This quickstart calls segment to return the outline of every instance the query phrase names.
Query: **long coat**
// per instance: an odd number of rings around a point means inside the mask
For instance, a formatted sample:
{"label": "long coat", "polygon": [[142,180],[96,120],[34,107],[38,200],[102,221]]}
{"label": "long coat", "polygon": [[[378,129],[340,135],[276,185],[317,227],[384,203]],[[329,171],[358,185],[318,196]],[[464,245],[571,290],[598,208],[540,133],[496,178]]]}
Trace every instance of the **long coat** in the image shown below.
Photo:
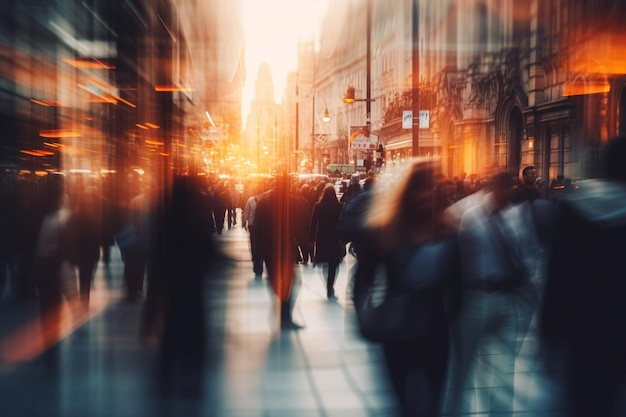
{"label": "long coat", "polygon": [[336,200],[329,199],[320,201],[314,205],[309,231],[309,239],[315,243],[315,262],[320,263],[339,260],[345,256],[345,244],[339,241],[337,230],[339,219],[343,204]]}

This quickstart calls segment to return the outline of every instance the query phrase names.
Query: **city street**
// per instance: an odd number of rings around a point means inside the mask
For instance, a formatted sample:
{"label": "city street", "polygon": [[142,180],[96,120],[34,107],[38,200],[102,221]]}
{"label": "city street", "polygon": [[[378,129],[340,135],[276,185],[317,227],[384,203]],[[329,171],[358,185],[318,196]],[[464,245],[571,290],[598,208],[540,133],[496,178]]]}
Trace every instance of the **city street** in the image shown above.
{"label": "city street", "polygon": [[[41,341],[35,301],[19,302],[4,296],[1,307],[0,415],[8,417],[18,416],[135,417],[146,416],[301,417],[399,416],[384,370],[380,347],[362,340],[355,328],[353,310],[346,293],[350,268],[355,264],[350,254],[341,266],[336,286],[338,297],[337,301],[327,301],[321,268],[301,265],[302,286],[293,319],[305,326],[302,330],[281,332],[276,330],[271,299],[266,279],[255,280],[252,272],[246,232],[237,226],[215,237],[233,259],[230,273],[212,280],[207,291],[207,360],[201,371],[201,383],[194,395],[185,391],[163,396],[156,381],[157,348],[154,342],[140,339],[139,331],[142,303],[123,302],[121,286],[122,263],[117,250],[108,270],[99,264],[89,315],[65,312],[61,329],[62,340],[50,349]],[[559,416],[545,404],[551,392],[540,386],[538,374],[532,364],[532,343],[530,339],[516,372],[520,389],[516,392],[517,416]],[[481,404],[477,403],[472,406],[480,416]]]}

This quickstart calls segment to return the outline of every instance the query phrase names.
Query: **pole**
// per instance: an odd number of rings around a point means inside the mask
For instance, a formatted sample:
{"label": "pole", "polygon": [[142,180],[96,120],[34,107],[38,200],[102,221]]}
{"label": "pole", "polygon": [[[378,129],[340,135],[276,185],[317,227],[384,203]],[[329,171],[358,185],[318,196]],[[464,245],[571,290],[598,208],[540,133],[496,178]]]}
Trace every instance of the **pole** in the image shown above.
{"label": "pole", "polygon": [[298,79],[296,82],[296,113],[295,118],[296,116],[295,127],[295,172],[299,172],[299,94]]}
{"label": "pole", "polygon": [[366,19],[367,19],[366,26],[367,33],[366,36],[366,124],[369,130],[371,123],[371,35],[372,13],[372,0],[367,0],[367,4]]}
{"label": "pole", "polygon": [[315,173],[315,90],[313,90],[312,103],[312,112],[311,135],[311,154],[312,168],[311,166],[312,173]]}
{"label": "pole", "polygon": [[419,90],[419,32],[418,28],[419,6],[418,4],[419,0],[413,0],[412,3],[412,110],[413,114],[412,131],[412,156],[419,156]]}
{"label": "pole", "polygon": [[312,112],[311,135],[311,156],[312,168],[311,166],[312,173],[315,173],[315,84],[316,80],[315,65],[315,45],[313,42],[312,53],[313,53],[312,60]]}
{"label": "pole", "polygon": [[257,158],[257,171],[260,172],[260,120],[259,107],[257,107]]}
{"label": "pole", "polygon": [[[366,23],[366,99],[366,123],[368,134],[371,134],[371,36],[372,14],[372,0],[367,0]],[[368,150],[367,157],[370,162],[370,168],[371,170],[373,159],[373,155],[371,150]]]}

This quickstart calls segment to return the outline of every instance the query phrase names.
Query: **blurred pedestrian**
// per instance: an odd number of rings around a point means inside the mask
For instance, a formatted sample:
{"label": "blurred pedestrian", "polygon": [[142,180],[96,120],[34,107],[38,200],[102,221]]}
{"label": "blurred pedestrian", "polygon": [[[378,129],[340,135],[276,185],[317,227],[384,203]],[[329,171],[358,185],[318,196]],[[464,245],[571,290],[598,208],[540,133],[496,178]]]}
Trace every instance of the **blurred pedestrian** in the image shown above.
{"label": "blurred pedestrian", "polygon": [[100,255],[102,220],[101,206],[97,189],[92,185],[87,185],[84,189],[76,190],[77,192],[69,220],[69,232],[72,240],[71,261],[78,270],[80,300],[83,308],[88,308],[93,280]]}
{"label": "blurred pedestrian", "polygon": [[298,250],[297,237],[302,233],[306,234],[307,226],[302,220],[303,213],[298,213],[298,207],[302,207],[295,194],[291,191],[289,178],[285,173],[277,176],[271,190],[264,194],[257,204],[255,222],[258,227],[259,247],[267,269],[269,279],[279,307],[278,321],[282,330],[299,329],[302,325],[295,323],[292,317],[293,310],[300,286],[300,279],[295,267],[298,256]]}
{"label": "blurred pedestrian", "polygon": [[548,267],[545,294],[540,316],[540,336],[546,367],[565,389],[565,417],[597,416],[623,416],[626,409],[623,392],[626,373],[626,334],[622,328],[626,314],[624,299],[626,288],[624,257],[626,250],[626,166],[626,135],[609,141],[603,150],[602,164],[603,178],[585,181],[576,192],[563,195],[558,206],[554,236]]}
{"label": "blurred pedestrian", "polygon": [[365,237],[366,233],[365,222],[365,218],[370,206],[373,194],[374,196],[373,188],[376,182],[376,177],[370,176],[365,181],[363,190],[358,196],[345,203],[340,214],[337,230],[339,239],[346,242],[350,242],[349,249],[351,253],[358,259],[359,255],[359,244]]}
{"label": "blurred pedestrian", "polygon": [[208,271],[216,273],[217,257],[213,246],[210,219],[206,215],[207,201],[202,192],[199,178],[186,176],[176,176],[170,189],[164,190],[154,209],[152,240],[150,245],[148,261],[148,291],[142,319],[142,336],[158,340],[160,350],[159,375],[162,388],[178,392],[200,394],[206,347],[206,310],[204,306],[205,278]]}
{"label": "blurred pedestrian", "polygon": [[254,184],[252,194],[248,199],[243,210],[241,220],[243,229],[249,231],[249,238],[253,271],[256,279],[262,278],[263,268],[263,260],[260,253],[259,244],[259,238],[255,221],[256,206],[262,195],[263,191],[261,184]]}
{"label": "blurred pedestrian", "polygon": [[[299,191],[302,198],[306,201],[307,208],[307,212],[306,225],[310,224],[313,206],[315,205],[315,201],[311,205],[311,194],[313,191],[308,183],[303,183],[300,187]],[[308,235],[307,238],[304,242],[299,242],[300,257],[299,262],[306,266],[309,262],[314,263],[313,258],[313,249],[309,241],[308,242]]]}
{"label": "blurred pedestrian", "polygon": [[326,284],[327,294],[327,298],[331,300],[336,298],[334,289],[334,285],[339,265],[346,254],[345,242],[340,241],[338,237],[337,228],[338,223],[343,204],[338,201],[335,189],[333,184],[326,184],[319,201],[315,205],[312,212],[311,220],[309,230],[309,240],[313,244],[315,264],[326,264],[324,268],[327,269]]}
{"label": "blurred pedestrian", "polygon": [[[386,180],[377,183],[378,188],[365,218],[366,235],[359,240],[357,271],[354,278],[354,300],[361,331],[368,339],[382,343],[386,366],[396,395],[402,408],[402,416],[438,416],[448,360],[449,342],[449,320],[456,310],[452,295],[454,286],[458,287],[459,271],[458,253],[455,236],[446,233],[441,222],[442,207],[436,205],[435,176],[439,171],[438,161],[417,158],[407,171],[398,177],[395,184]],[[387,287],[381,305],[369,307],[367,299],[374,295],[378,277],[377,270],[382,267]]]}
{"label": "blurred pedestrian", "polygon": [[535,188],[535,182],[538,177],[536,167],[531,165],[523,168],[522,173],[522,181],[512,190],[510,198],[511,202],[515,204],[525,201],[531,202],[539,197],[539,196]]}
{"label": "blurred pedestrian", "polygon": [[362,190],[361,186],[359,182],[359,174],[352,174],[350,181],[347,188],[340,198],[341,203],[345,204],[353,198],[357,196]]}
{"label": "blurred pedestrian", "polygon": [[[530,323],[536,304],[536,296],[532,273],[537,270],[535,251],[540,248],[534,229],[527,226],[533,222],[528,204],[512,205],[510,199],[517,174],[504,170],[493,175],[484,196],[462,214],[458,231],[460,247],[462,276],[462,307],[452,326],[452,358],[446,412],[455,415],[471,412],[472,401],[465,397],[465,393],[478,394],[480,403],[490,412],[497,410],[509,411],[513,409],[515,362]],[[488,346],[499,353],[495,355],[478,355],[478,352],[490,352]],[[485,359],[484,367],[478,367],[478,358]],[[476,380],[487,380],[478,388]]]}
{"label": "blurred pedestrian", "polygon": [[219,180],[216,184],[213,190],[213,202],[212,207],[215,223],[216,230],[217,234],[222,234],[225,227],[225,218],[231,205],[231,197],[225,181]]}
{"label": "blurred pedestrian", "polygon": [[122,209],[122,224],[120,229],[116,234],[116,239],[124,263],[123,278],[125,289],[125,297],[127,301],[134,302],[144,295],[147,254],[147,246],[150,239],[149,235],[150,211],[153,207],[152,192],[154,191],[148,182],[136,176],[132,176],[129,182],[127,191],[131,196]]}
{"label": "blurred pedestrian", "polygon": [[72,238],[69,232],[70,206],[69,198],[65,191],[65,180],[62,174],[49,174],[45,181],[45,191],[43,203],[45,207],[45,212],[43,220],[40,226],[35,251],[33,273],[39,297],[39,309],[44,343],[47,347],[54,345],[59,341],[61,329],[61,310],[64,301],[73,303],[76,295],[76,286],[75,275],[70,275],[71,269],[69,265],[70,255],[68,251],[72,246]]}
{"label": "blurred pedestrian", "polygon": [[533,188],[534,188],[538,198],[547,198],[547,195],[548,185],[545,180],[541,177],[537,177],[534,184]]}

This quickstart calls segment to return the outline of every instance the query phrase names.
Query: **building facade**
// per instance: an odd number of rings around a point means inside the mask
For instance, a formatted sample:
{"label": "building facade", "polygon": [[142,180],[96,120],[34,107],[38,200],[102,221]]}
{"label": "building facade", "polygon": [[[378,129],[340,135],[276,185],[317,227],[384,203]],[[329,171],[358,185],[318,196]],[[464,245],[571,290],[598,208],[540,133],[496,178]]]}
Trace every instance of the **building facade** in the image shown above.
{"label": "building facade", "polygon": [[[331,164],[368,158],[349,148],[348,133],[351,126],[369,125],[385,149],[384,165],[395,165],[414,155],[441,157],[446,176],[483,175],[499,168],[518,170],[527,165],[535,165],[543,178],[551,179],[559,175],[575,179],[597,175],[597,149],[610,138],[624,132],[625,96],[624,31],[621,26],[625,13],[623,1],[608,0],[593,4],[580,0],[536,0],[491,2],[472,0],[452,0],[436,2],[401,0],[353,0],[332,2],[313,60],[317,72],[313,86],[327,96],[333,120],[328,140],[318,150],[319,156],[328,155]],[[371,95],[369,121],[362,100],[347,106],[340,100],[349,85],[354,87],[357,100],[365,97],[368,67],[370,72]],[[410,109],[414,112],[411,128],[402,127],[402,119]],[[418,111],[427,114],[427,125],[419,129]],[[367,7],[371,7],[371,23],[366,21]],[[300,68],[310,66],[310,59],[301,61]],[[367,36],[371,44],[367,53]],[[415,109],[415,97],[420,99]]]}

